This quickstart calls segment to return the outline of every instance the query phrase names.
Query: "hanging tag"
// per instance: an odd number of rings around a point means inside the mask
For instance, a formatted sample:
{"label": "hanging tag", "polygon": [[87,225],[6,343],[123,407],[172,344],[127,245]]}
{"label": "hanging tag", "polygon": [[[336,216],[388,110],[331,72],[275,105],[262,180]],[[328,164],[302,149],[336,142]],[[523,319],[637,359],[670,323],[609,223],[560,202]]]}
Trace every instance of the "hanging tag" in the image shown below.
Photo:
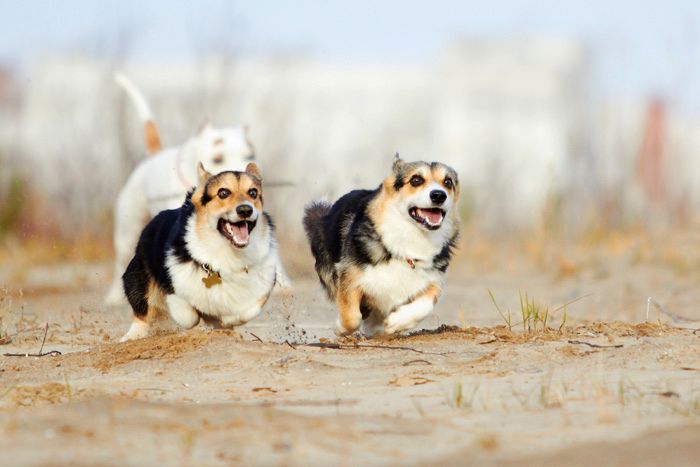
{"label": "hanging tag", "polygon": [[201,279],[204,284],[206,288],[210,288],[215,285],[221,284],[223,282],[219,273],[214,271],[208,271],[208,276]]}

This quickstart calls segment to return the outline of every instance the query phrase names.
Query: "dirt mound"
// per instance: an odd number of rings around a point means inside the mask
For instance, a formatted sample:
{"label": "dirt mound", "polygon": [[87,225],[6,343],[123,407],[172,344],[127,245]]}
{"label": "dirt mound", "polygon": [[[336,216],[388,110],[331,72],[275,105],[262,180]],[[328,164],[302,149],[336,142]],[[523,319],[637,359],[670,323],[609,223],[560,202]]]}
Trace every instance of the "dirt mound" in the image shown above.
{"label": "dirt mound", "polygon": [[171,360],[178,358],[181,354],[199,349],[208,344],[212,337],[212,333],[203,331],[193,331],[183,334],[170,334],[153,336],[148,338],[121,343],[101,345],[91,350],[89,354],[90,365],[104,373],[115,366],[121,365],[136,360],[158,359]]}

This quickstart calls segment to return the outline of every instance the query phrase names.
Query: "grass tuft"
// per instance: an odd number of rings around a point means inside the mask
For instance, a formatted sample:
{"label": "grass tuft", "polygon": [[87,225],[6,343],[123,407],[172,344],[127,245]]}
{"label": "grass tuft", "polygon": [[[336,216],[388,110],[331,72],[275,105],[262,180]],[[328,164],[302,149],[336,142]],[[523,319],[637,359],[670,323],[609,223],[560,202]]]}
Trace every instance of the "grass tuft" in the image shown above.
{"label": "grass tuft", "polygon": [[567,307],[572,304],[590,295],[589,294],[578,297],[564,304],[553,309],[539,303],[527,293],[519,292],[521,321],[518,323],[513,323],[512,314],[510,310],[503,311],[498,304],[491,290],[487,289],[492,302],[511,333],[514,326],[521,325],[525,334],[532,334],[540,332],[554,331],[549,325],[551,315],[563,311],[557,331],[561,333],[566,325],[567,319]]}

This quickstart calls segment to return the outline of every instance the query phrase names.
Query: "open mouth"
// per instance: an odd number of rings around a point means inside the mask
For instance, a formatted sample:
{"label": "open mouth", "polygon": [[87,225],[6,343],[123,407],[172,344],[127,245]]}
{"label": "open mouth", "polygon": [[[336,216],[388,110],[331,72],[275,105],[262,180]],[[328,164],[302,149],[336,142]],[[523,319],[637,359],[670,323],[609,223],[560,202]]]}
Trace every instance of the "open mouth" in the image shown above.
{"label": "open mouth", "polygon": [[411,217],[417,222],[430,230],[436,230],[441,226],[445,213],[446,212],[439,208],[425,208],[411,207],[408,212]]}
{"label": "open mouth", "polygon": [[256,224],[256,221],[247,221],[245,220],[237,222],[231,222],[224,219],[219,219],[217,227],[218,231],[232,243],[236,248],[243,248],[247,246],[249,241],[250,235]]}

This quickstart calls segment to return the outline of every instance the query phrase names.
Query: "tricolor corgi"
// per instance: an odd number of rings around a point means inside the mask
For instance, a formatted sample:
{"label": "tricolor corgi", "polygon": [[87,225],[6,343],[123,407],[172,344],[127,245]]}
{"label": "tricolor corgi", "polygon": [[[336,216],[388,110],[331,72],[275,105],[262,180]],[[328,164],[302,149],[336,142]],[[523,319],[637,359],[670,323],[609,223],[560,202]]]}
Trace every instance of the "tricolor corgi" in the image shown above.
{"label": "tricolor corgi", "polygon": [[272,291],[279,265],[278,251],[271,219],[263,210],[262,178],[256,164],[250,162],[244,171],[226,171],[212,176],[200,163],[197,168],[198,182],[196,188],[187,194],[183,205],[178,209],[163,211],[147,224],[140,237],[135,253],[122,277],[125,294],[133,310],[133,322],[122,341],[147,337],[152,313],[159,309],[165,310],[178,325],[187,329],[194,327],[202,319],[217,326],[230,327],[244,324],[258,315]]}
{"label": "tricolor corgi", "polygon": [[[255,152],[244,126],[234,126],[219,128],[206,124],[192,137],[181,146],[164,148],[150,109],[141,91],[124,74],[117,74],[117,83],[124,88],[136,107],[140,118],[143,122],[146,147],[150,156],[142,161],[133,171],[118,195],[114,210],[114,237],[115,259],[113,281],[105,299],[106,304],[114,306],[124,304],[124,297],[120,278],[132,255],[140,234],[147,222],[162,210],[178,208],[184,196],[197,182],[197,166],[200,162],[208,171],[217,172],[229,170],[243,171],[248,163],[256,160]],[[291,282],[280,265],[278,281],[283,287],[289,287]]]}
{"label": "tricolor corgi", "polygon": [[431,312],[441,293],[444,278],[458,234],[459,222],[457,204],[459,193],[458,175],[453,168],[438,162],[405,162],[396,154],[391,173],[375,190],[353,190],[331,205],[325,202],[315,202],[308,206],[303,221],[315,260],[315,268],[329,298],[337,303],[339,314],[335,330],[337,335],[347,335],[357,330],[362,322],[364,334],[386,333],[391,334],[413,328]]}

